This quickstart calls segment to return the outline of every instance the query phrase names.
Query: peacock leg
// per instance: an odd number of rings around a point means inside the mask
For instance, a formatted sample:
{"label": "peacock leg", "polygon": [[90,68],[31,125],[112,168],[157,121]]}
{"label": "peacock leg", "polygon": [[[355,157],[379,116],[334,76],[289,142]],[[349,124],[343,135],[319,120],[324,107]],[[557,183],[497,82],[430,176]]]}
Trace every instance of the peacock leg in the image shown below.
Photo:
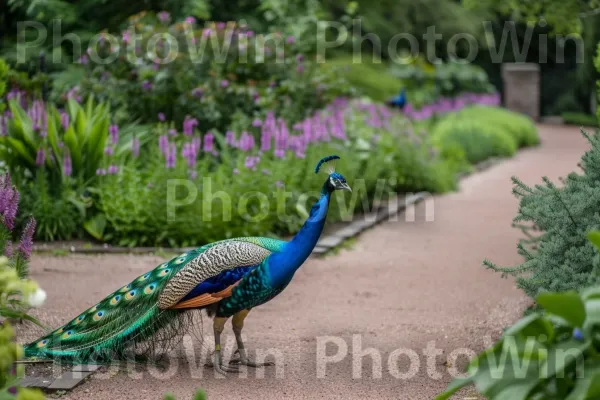
{"label": "peacock leg", "polygon": [[251,367],[270,366],[275,364],[271,362],[258,363],[248,358],[241,335],[244,323],[244,320],[248,314],[250,310],[242,310],[233,316],[232,325],[236,340],[237,344],[237,349],[236,353],[240,354],[238,358],[230,360],[230,364],[236,364],[245,365]]}
{"label": "peacock leg", "polygon": [[214,370],[220,374],[225,375],[229,372],[237,372],[238,368],[227,365],[223,365],[221,354],[221,347],[220,338],[224,328],[227,318],[214,317],[213,327],[215,339],[215,359],[213,365]]}

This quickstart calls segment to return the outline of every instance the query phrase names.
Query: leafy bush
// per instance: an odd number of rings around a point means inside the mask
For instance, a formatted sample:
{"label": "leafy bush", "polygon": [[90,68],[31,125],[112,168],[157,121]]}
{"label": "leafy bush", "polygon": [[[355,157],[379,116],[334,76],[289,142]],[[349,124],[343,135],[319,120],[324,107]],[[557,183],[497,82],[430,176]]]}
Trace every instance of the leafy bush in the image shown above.
{"label": "leafy bush", "polygon": [[531,120],[524,116],[501,108],[482,106],[470,106],[456,113],[449,114],[435,124],[431,136],[432,142],[441,149],[458,144],[462,147],[469,162],[476,163],[495,156],[505,157],[513,155],[519,147],[537,144],[539,140],[535,126]]}
{"label": "leafy bush", "polygon": [[[571,291],[559,293],[545,292],[537,295],[536,300],[543,310],[527,316],[505,331],[501,339],[492,347],[486,350],[473,359],[469,365],[466,378],[456,379],[449,385],[447,391],[438,396],[435,400],[445,400],[465,385],[474,384],[479,393],[491,400],[500,399],[537,399],[576,400],[595,399],[600,396],[600,304],[600,286],[595,286],[579,292]],[[594,232],[589,235],[595,246],[595,250],[586,264],[597,258],[600,247],[600,232]]]}
{"label": "leafy bush", "polygon": [[570,112],[568,113],[564,113],[561,115],[563,119],[566,124],[582,126],[591,127],[599,127],[598,119],[595,115],[591,115],[583,113],[576,113]]}
{"label": "leafy bush", "polygon": [[[187,246],[235,236],[285,234],[296,231],[307,216],[311,202],[318,194],[323,178],[314,174],[313,165],[325,154],[338,154],[341,158],[339,168],[354,186],[353,201],[332,204],[330,219],[335,220],[352,215],[353,211],[363,206],[362,199],[370,203],[377,192],[379,197],[388,195],[389,191],[448,190],[454,187],[455,177],[446,164],[427,148],[425,138],[413,133],[404,118],[380,105],[339,102],[292,127],[301,134],[291,133],[286,122],[271,115],[261,122],[261,127],[250,126],[237,133],[230,131],[224,137],[215,131],[203,138],[202,157],[198,158],[201,148],[197,135],[161,136],[159,146],[149,149],[137,158],[132,158],[119,168],[119,174],[102,176],[96,194],[101,213],[95,221],[98,237],[123,245],[163,244]],[[187,204],[176,209],[175,215],[168,215],[175,198],[184,203],[189,190],[198,194]],[[223,206],[222,200],[211,200],[219,191],[232,201],[233,207]],[[250,196],[246,207],[235,202],[244,196]],[[255,143],[252,132],[261,131],[261,143]],[[176,178],[181,184],[175,189],[171,186]],[[262,204],[256,196],[266,197]]]}
{"label": "leafy bush", "polygon": [[38,237],[47,240],[71,238],[85,217],[86,208],[90,206],[87,191],[95,180],[97,170],[109,160],[121,157],[125,150],[130,148],[132,141],[144,141],[147,133],[144,127],[129,125],[119,130],[119,126],[111,125],[109,108],[104,104],[96,104],[91,97],[83,106],[74,98],[68,98],[65,112],[53,106],[37,100],[25,109],[19,102],[23,99],[14,98],[9,101],[10,114],[2,118],[7,129],[6,136],[0,136],[0,157],[4,162],[3,167],[8,169],[25,196],[24,208],[28,213],[39,216]]}
{"label": "leafy bush", "polygon": [[[201,389],[198,389],[194,395],[194,396],[192,400],[206,400],[207,398],[205,391]],[[163,400],[176,400],[175,396],[171,394],[166,394],[163,398]]]}
{"label": "leafy bush", "polygon": [[528,238],[521,241],[518,246],[519,253],[525,258],[525,262],[517,267],[505,268],[499,267],[488,261],[483,262],[487,267],[499,272],[517,277],[517,285],[533,298],[543,291],[560,292],[584,288],[599,282],[599,262],[594,248],[584,237],[586,232],[600,225],[600,216],[597,211],[600,200],[600,190],[597,183],[600,179],[600,140],[598,133],[591,135],[582,130],[583,135],[589,140],[592,146],[583,156],[580,164],[584,174],[571,173],[564,180],[564,185],[559,188],[545,177],[542,184],[529,187],[513,176],[514,187],[513,192],[519,199],[519,211],[514,220],[515,224],[527,234]]}
{"label": "leafy bush", "polygon": [[[309,57],[300,52],[296,37],[292,35],[285,36],[282,32],[274,32],[266,36],[234,23],[210,23],[201,28],[193,20],[171,23],[165,16],[162,22],[150,15],[132,17],[130,26],[122,32],[118,45],[105,40],[90,48],[90,54],[98,54],[101,59],[116,58],[112,63],[94,62],[94,57],[84,55],[80,61],[87,72],[77,88],[84,98],[93,95],[99,99],[110,103],[112,109],[117,110],[115,117],[119,123],[139,119],[143,122],[155,122],[159,113],[180,126],[188,115],[197,119],[199,128],[202,132],[212,129],[223,131],[239,120],[263,117],[268,109],[294,123],[327,104],[339,95],[347,93],[349,89],[336,71],[323,74]],[[161,62],[173,48],[167,38],[153,45],[157,38],[167,34],[176,43],[178,52],[171,52],[170,62]],[[150,49],[157,48],[154,56]],[[136,36],[141,38],[133,43]]]}

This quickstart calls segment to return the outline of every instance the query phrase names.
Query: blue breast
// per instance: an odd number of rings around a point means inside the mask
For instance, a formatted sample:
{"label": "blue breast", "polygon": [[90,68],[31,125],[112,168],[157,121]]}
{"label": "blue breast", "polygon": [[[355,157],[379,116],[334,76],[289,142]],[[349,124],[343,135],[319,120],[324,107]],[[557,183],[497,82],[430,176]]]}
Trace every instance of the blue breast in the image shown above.
{"label": "blue breast", "polygon": [[181,300],[179,301],[184,301],[206,293],[215,293],[225,289],[239,280],[258,266],[259,265],[251,265],[253,266],[240,267],[233,269],[224,271],[219,274],[200,283]]}

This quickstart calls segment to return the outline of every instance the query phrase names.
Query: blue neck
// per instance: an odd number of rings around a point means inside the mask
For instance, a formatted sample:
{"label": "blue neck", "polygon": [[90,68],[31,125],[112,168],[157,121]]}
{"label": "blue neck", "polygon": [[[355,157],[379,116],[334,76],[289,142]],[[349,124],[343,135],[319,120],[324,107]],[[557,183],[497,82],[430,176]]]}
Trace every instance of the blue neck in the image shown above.
{"label": "blue neck", "polygon": [[310,255],[319,239],[325,224],[331,194],[324,185],[321,195],[312,207],[308,218],[300,230],[291,241],[286,244],[284,250],[280,253],[273,254],[270,258],[269,262],[271,279],[274,285],[278,285],[287,284],[291,279],[296,271]]}

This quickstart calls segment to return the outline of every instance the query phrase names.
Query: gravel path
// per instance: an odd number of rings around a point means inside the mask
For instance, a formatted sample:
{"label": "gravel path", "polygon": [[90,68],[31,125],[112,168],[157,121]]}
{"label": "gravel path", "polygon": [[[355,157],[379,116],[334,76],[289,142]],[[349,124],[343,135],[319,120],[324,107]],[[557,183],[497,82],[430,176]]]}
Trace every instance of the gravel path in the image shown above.
{"label": "gravel path", "polygon": [[[426,203],[417,208],[415,221],[389,221],[362,235],[352,248],[323,259],[310,259],[299,271],[290,286],[276,299],[250,313],[244,330],[250,354],[278,353],[279,366],[249,371],[245,377],[233,375],[226,379],[216,378],[212,370],[197,364],[213,345],[210,336],[203,347],[194,337],[183,341],[195,351],[175,354],[167,371],[137,367],[137,374],[128,376],[125,370],[98,373],[88,382],[66,395],[65,399],[158,399],[166,392],[173,392],[179,400],[190,399],[195,388],[204,387],[210,399],[302,399],[333,398],[430,399],[446,387],[452,375],[473,354],[498,336],[502,328],[517,320],[529,302],[512,281],[481,267],[481,261],[486,257],[504,266],[521,262],[515,247],[520,234],[509,225],[516,213],[517,201],[511,194],[510,176],[517,175],[526,183],[539,183],[543,174],[554,180],[574,170],[587,145],[576,128],[540,126],[543,143],[541,147],[520,152],[516,157],[462,181],[459,192],[434,198],[434,222],[425,221]],[[38,256],[33,259],[32,274],[48,292],[49,299],[38,315],[51,327],[57,326],[98,301],[105,295],[162,261],[158,256]],[[20,341],[32,340],[37,332],[20,328]],[[228,323],[223,343],[232,347],[233,336]],[[205,319],[206,332],[211,332],[211,325]]]}

